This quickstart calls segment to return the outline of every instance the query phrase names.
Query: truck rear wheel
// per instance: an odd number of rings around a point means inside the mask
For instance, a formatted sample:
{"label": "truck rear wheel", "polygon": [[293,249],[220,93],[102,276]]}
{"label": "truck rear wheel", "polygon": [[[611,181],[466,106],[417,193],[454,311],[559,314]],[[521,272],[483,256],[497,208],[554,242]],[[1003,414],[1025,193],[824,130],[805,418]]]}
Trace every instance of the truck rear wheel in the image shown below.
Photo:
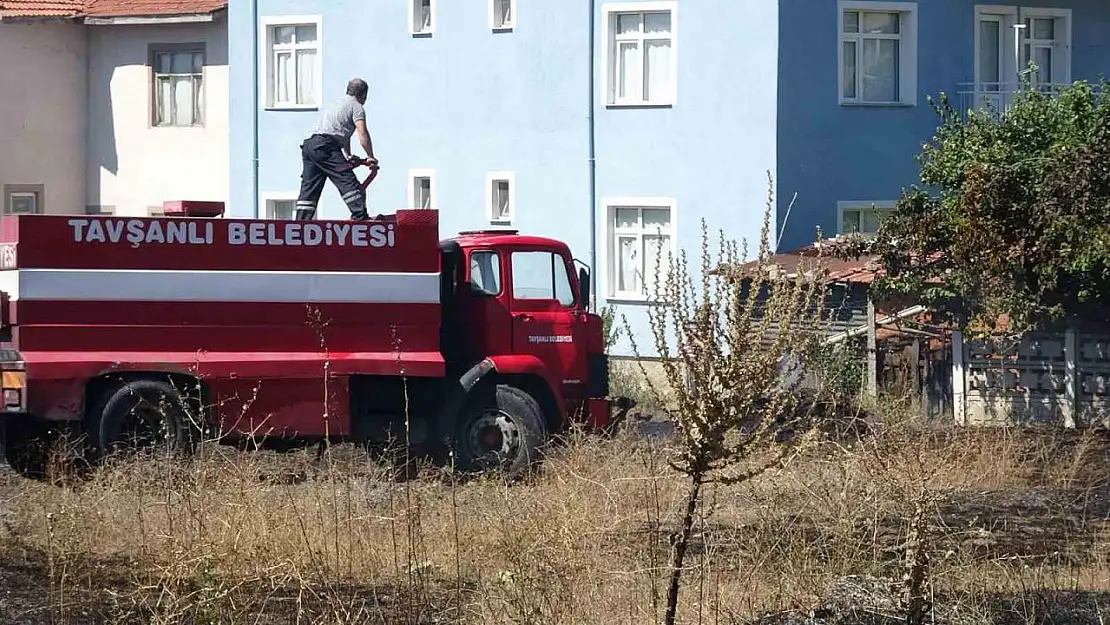
{"label": "truck rear wheel", "polygon": [[467,406],[457,424],[454,443],[457,467],[464,472],[481,472],[500,471],[511,477],[516,477],[527,471],[538,458],[540,448],[546,436],[545,420],[538,402],[524,391],[507,385],[499,385],[480,392]]}
{"label": "truck rear wheel", "polygon": [[180,393],[165,380],[142,379],[128,381],[105,393],[98,407],[93,410],[90,437],[99,458],[119,452],[128,453],[139,451],[160,451],[175,455],[188,455],[194,451],[198,436],[185,402]]}

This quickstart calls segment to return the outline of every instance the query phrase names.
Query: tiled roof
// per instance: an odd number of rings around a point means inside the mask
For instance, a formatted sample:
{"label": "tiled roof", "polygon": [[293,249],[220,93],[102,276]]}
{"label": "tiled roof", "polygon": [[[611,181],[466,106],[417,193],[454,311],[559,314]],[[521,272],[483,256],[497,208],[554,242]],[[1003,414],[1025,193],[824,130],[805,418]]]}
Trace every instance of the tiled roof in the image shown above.
{"label": "tiled roof", "polygon": [[30,17],[49,18],[158,16],[186,14],[209,13],[226,7],[229,0],[0,0],[0,18],[26,18]]}
{"label": "tiled roof", "polygon": [[84,14],[90,17],[121,17],[190,14],[209,13],[227,7],[228,0],[87,0],[88,6]]}
{"label": "tiled roof", "polygon": [[76,17],[82,13],[87,0],[0,0],[0,18],[51,17]]}

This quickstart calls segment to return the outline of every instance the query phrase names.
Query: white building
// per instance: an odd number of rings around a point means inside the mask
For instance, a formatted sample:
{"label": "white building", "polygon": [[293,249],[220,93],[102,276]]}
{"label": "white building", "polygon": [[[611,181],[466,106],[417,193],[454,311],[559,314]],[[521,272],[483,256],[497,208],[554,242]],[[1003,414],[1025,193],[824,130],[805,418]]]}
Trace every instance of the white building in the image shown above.
{"label": "white building", "polygon": [[187,199],[226,201],[228,181],[228,94],[226,0],[148,0],[140,4],[123,0],[0,0],[0,85],[13,86],[0,99],[0,171],[4,214],[19,212],[56,213],[108,213],[139,216],[159,212],[164,201]]}

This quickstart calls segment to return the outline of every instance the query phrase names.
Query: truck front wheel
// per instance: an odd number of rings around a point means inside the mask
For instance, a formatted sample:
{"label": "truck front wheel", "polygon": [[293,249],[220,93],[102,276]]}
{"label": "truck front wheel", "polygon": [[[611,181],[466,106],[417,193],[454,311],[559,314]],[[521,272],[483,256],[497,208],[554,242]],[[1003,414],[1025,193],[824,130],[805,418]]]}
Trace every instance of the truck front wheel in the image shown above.
{"label": "truck front wheel", "polygon": [[466,407],[457,424],[454,444],[457,467],[464,472],[478,472],[501,471],[513,479],[527,471],[538,458],[540,448],[546,436],[546,428],[541,408],[534,398],[522,390],[506,385],[498,385],[487,389],[479,390]]}
{"label": "truck front wheel", "polygon": [[94,407],[90,432],[97,456],[101,458],[113,453],[146,450],[162,450],[172,455],[193,453],[197,440],[196,429],[181,394],[166,381],[151,379],[130,380],[103,395],[98,407]]}

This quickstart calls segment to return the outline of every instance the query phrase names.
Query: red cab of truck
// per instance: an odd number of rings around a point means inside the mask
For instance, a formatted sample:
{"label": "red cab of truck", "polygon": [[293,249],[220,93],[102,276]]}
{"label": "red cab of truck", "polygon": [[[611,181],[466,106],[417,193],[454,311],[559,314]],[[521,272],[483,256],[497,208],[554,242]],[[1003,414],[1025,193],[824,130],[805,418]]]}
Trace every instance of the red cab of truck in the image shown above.
{"label": "red cab of truck", "polygon": [[519,472],[530,466],[545,438],[576,420],[596,428],[608,428],[613,417],[601,318],[588,310],[589,276],[562,241],[505,231],[468,232],[441,241],[437,210],[403,210],[378,222],[223,219],[221,203],[168,203],[166,217],[11,216],[0,219],[0,371],[3,429],[9,464],[26,475],[41,474],[46,446],[61,433],[79,436],[93,462],[113,451],[155,446],[178,453],[190,453],[201,439],[287,450],[319,441],[354,441],[375,447],[399,441],[469,470]]}

